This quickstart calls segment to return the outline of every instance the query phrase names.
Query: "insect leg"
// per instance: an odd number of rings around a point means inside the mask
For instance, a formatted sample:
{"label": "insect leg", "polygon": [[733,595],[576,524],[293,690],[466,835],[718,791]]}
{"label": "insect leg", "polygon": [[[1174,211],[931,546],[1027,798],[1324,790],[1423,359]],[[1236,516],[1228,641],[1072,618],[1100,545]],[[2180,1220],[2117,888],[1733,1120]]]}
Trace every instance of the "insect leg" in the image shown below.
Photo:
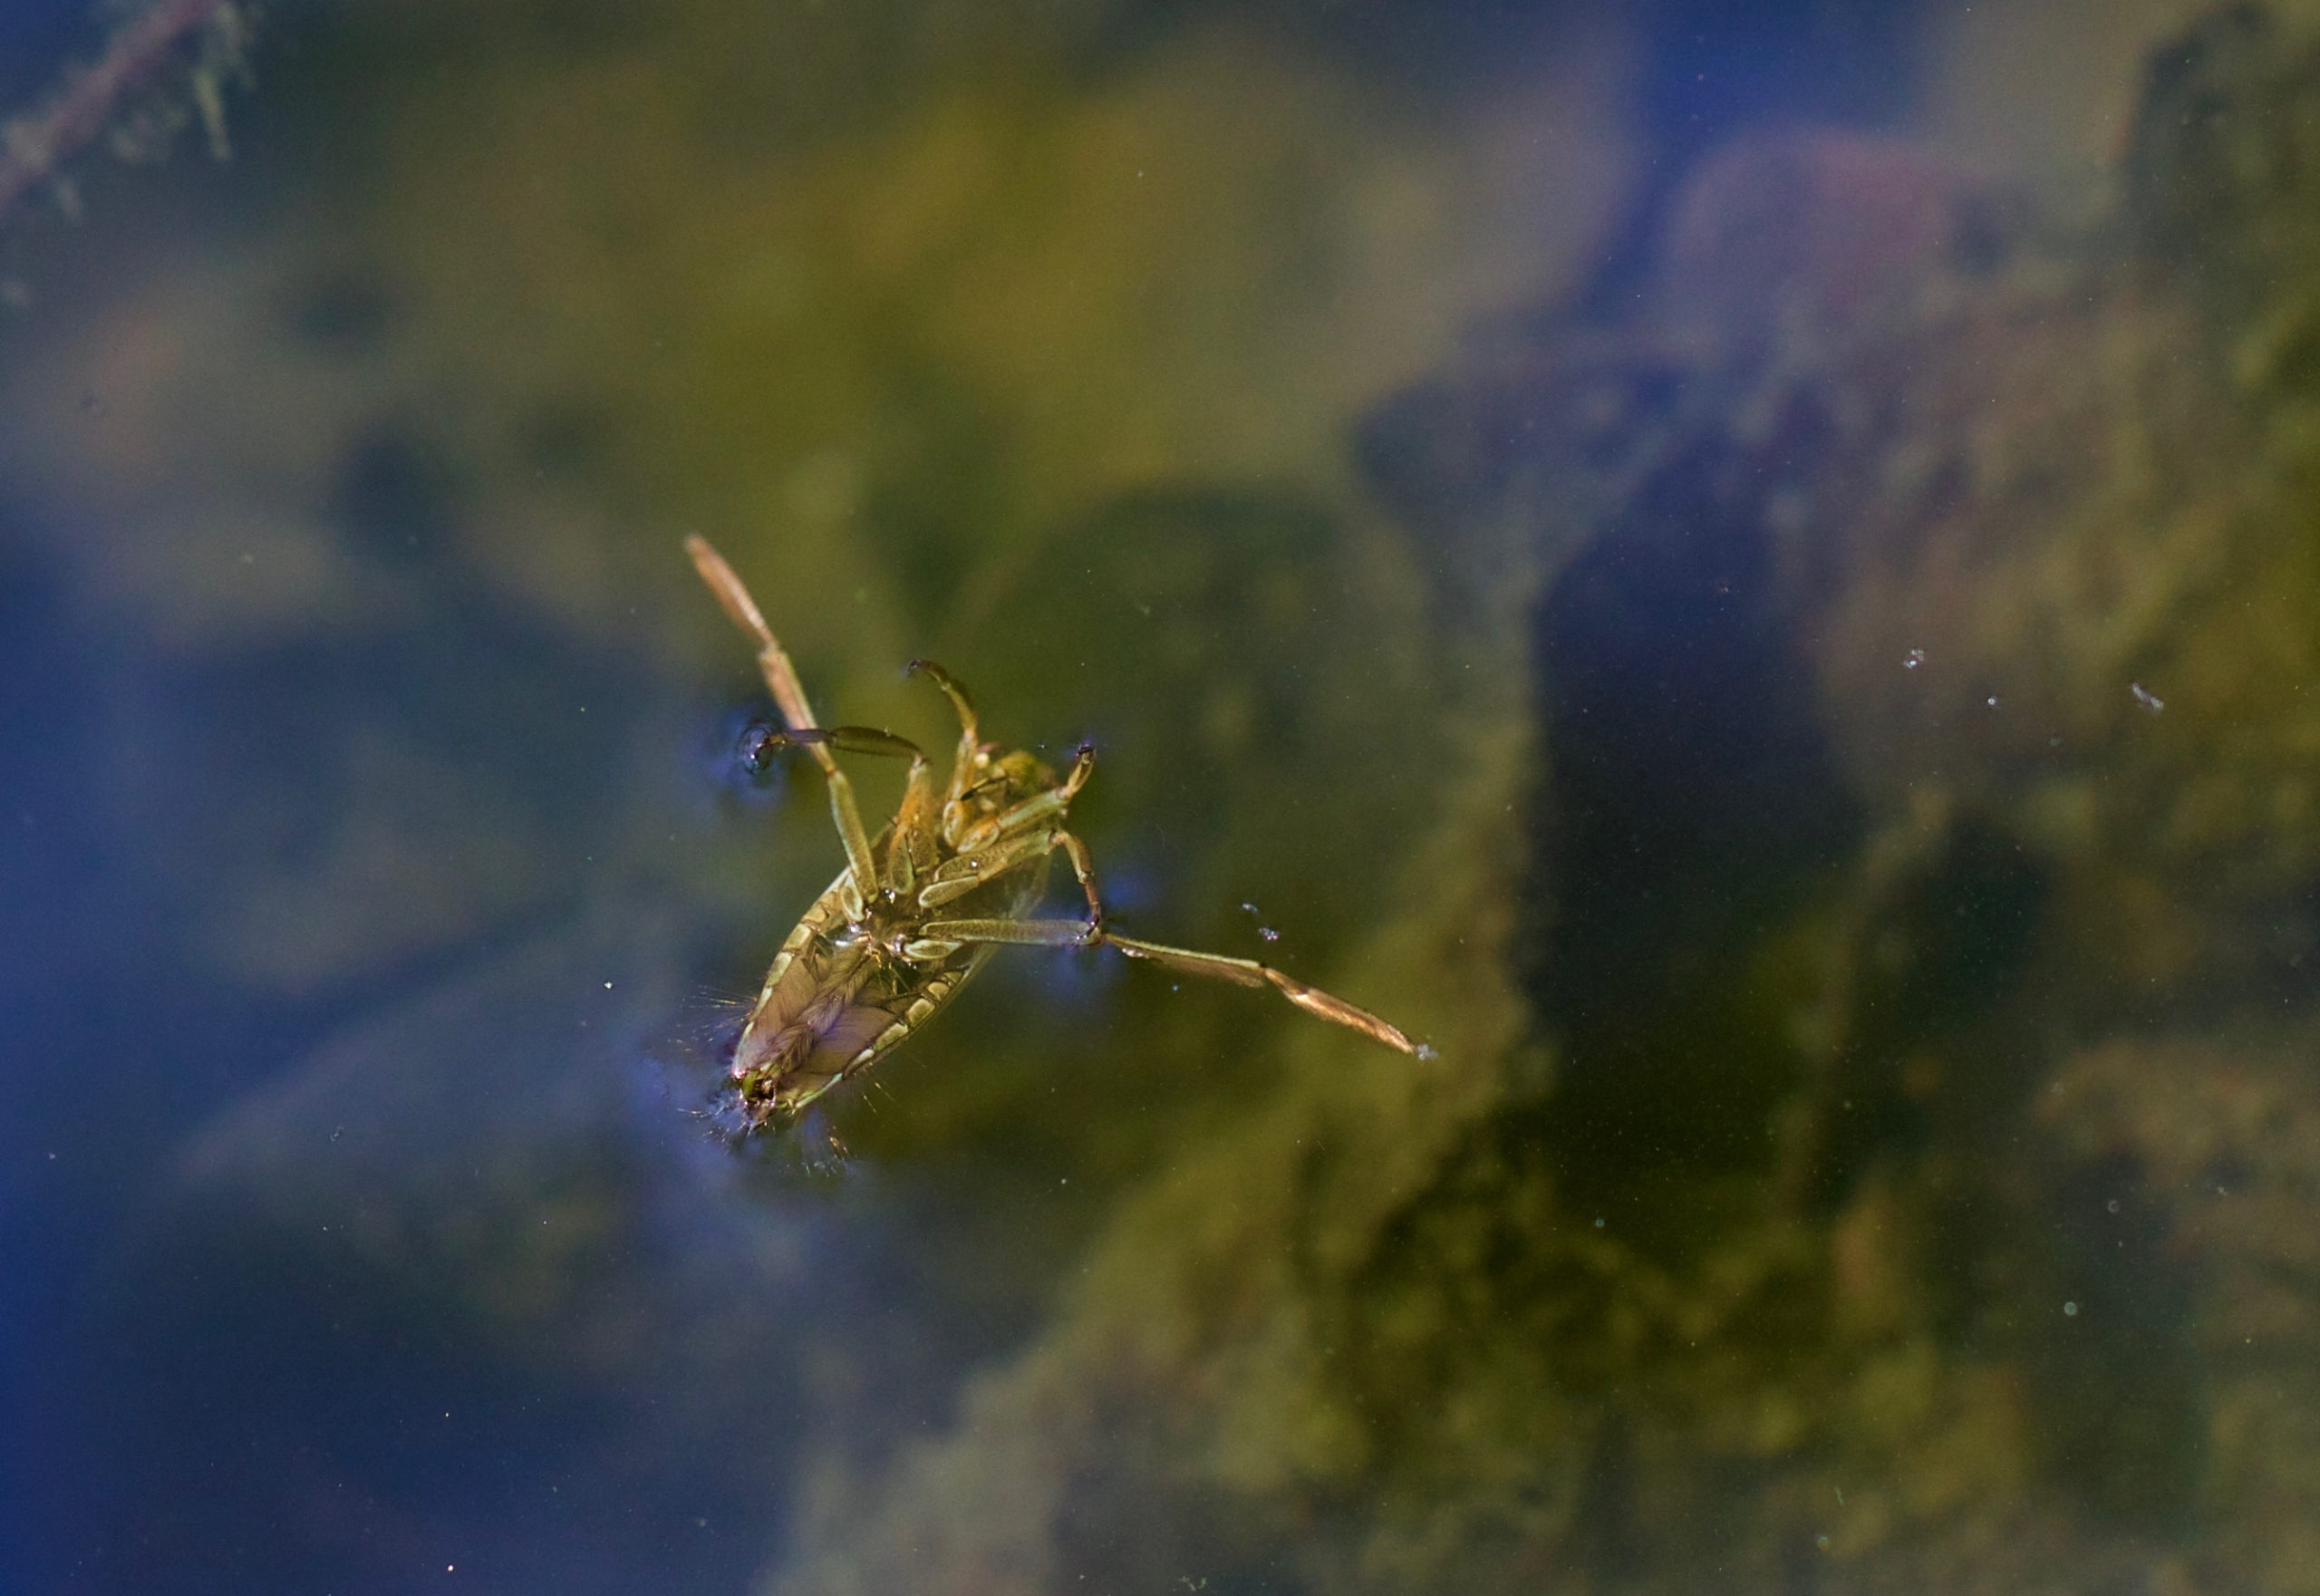
{"label": "insect leg", "polygon": [[979,823],[961,841],[961,852],[969,852],[1033,827],[1059,820],[1092,773],[1096,756],[1093,745],[1083,743],[1077,750],[1073,767],[1062,784],[1020,801],[1007,811]]}
{"label": "insect leg", "polygon": [[842,726],[768,733],[751,752],[753,764],[780,746],[827,747],[848,752],[910,758],[905,794],[893,823],[882,874],[872,878],[896,894],[911,889],[921,869],[933,869],[936,856],[932,839],[939,817],[927,759],[916,744],[890,731],[874,728]]}
{"label": "insect leg", "polygon": [[886,846],[884,886],[898,895],[912,891],[921,875],[933,870],[940,860],[936,840],[941,814],[930,769],[923,758],[914,758],[909,769],[904,794],[894,819]]}
{"label": "insect leg", "polygon": [[967,895],[1020,866],[1041,858],[1058,847],[1066,852],[1088,906],[1090,923],[1101,924],[1103,907],[1096,888],[1092,862],[1085,844],[1069,833],[1058,828],[1001,835],[974,849],[953,856],[937,867],[919,894],[919,906],[930,910]]}
{"label": "insect leg", "polygon": [[950,699],[960,719],[963,735],[972,745],[978,745],[977,715],[964,687],[938,664],[930,660],[921,659],[910,662],[905,673],[927,676]]}
{"label": "insect leg", "polygon": [[807,728],[768,732],[759,748],[762,752],[783,746],[822,747],[850,752],[894,757],[907,757],[921,766],[926,762],[923,753],[914,743],[892,732],[875,728],[843,726],[829,728]]}
{"label": "insect leg", "polygon": [[960,721],[962,732],[957,759],[953,769],[950,796],[954,798],[965,789],[981,749],[977,713],[963,686],[936,663],[924,659],[912,661],[906,668],[907,673],[926,676],[949,698]]}
{"label": "insect leg", "polygon": [[[687,536],[685,547],[702,579],[733,623],[758,642],[760,672],[791,733],[815,729],[815,719],[793,665],[737,574],[706,539],[695,534]],[[806,743],[824,774],[835,824],[856,881],[865,891],[877,877],[875,858],[851,786],[827,746],[817,740]]]}
{"label": "insect leg", "polygon": [[[760,670],[790,731],[811,728],[817,723],[793,665],[738,575],[706,539],[696,534],[687,536],[684,545],[700,576],[730,619],[759,643]],[[822,756],[826,769],[829,764],[826,754]]]}
{"label": "insect leg", "polygon": [[1085,844],[1072,833],[1058,831],[1053,841],[1065,851],[1088,903],[1090,923],[1098,926],[1102,924],[1104,914],[1095,881],[1091,856]]}
{"label": "insect leg", "polygon": [[1058,830],[1002,837],[971,853],[960,855],[936,867],[917,898],[921,908],[932,909],[967,895],[1022,864],[1040,858],[1059,846],[1066,852],[1088,905],[1090,924],[1101,924],[1104,913],[1095,884],[1092,862],[1085,844],[1070,833]]}
{"label": "insect leg", "polygon": [[977,943],[1059,946],[1086,945],[1103,939],[1099,927],[1078,920],[983,918],[931,921],[920,927],[923,939],[962,944]]}
{"label": "insect leg", "polygon": [[965,896],[1021,866],[1042,858],[1058,845],[1058,832],[1033,832],[989,841],[973,850],[955,856],[938,866],[917,895],[920,908],[931,910]]}
{"label": "insect leg", "polygon": [[962,730],[940,815],[943,836],[956,836],[961,824],[959,808],[965,796],[989,765],[989,756],[980,741],[977,714],[964,687],[935,663],[922,659],[911,662],[907,672],[928,677],[948,696],[958,716]]}
{"label": "insect leg", "polygon": [[1397,1028],[1383,1019],[1255,961],[1174,947],[1121,936],[1097,924],[1064,920],[990,920],[931,921],[921,929],[927,941],[959,944],[1070,945],[1108,944],[1132,958],[1149,961],[1182,973],[1219,980],[1258,990],[1271,985],[1300,1009],[1319,1018],[1347,1027],[1406,1053],[1429,1058]]}
{"label": "insect leg", "polygon": [[1398,1029],[1384,1019],[1255,961],[1178,948],[1136,940],[1102,930],[1099,939],[1132,958],[1148,960],[1184,973],[1223,980],[1245,986],[1271,985],[1300,1009],[1324,1020],[1352,1029],[1406,1053],[1428,1057]]}

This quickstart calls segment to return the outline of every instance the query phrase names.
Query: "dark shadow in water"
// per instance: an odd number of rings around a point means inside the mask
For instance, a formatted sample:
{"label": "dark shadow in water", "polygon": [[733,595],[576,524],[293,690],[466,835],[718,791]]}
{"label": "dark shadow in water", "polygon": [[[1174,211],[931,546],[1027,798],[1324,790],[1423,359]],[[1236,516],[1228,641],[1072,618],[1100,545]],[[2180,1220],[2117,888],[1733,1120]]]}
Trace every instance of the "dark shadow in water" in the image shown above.
{"label": "dark shadow in water", "polygon": [[1746,451],[1707,441],[1670,463],[1556,583],[1537,613],[1535,638],[1551,761],[1532,825],[1546,847],[1531,890],[1525,981],[1542,1016],[1568,1044],[1558,1112],[1574,1192],[1666,1165],[1759,1167],[1769,1152],[1765,1117],[1795,1082],[1782,1043],[1745,1016],[1750,944],[1849,860],[1861,824],[1814,717],[1812,682],[1779,601],[1765,518],[1766,482],[1785,450]]}

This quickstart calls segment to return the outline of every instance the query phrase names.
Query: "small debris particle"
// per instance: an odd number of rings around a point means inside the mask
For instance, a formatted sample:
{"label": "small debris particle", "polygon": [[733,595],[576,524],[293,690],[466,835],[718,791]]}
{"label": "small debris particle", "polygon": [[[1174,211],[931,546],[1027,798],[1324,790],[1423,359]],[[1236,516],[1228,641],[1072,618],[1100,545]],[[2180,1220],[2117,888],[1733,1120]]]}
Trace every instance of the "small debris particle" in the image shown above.
{"label": "small debris particle", "polygon": [[1925,651],[1920,648],[1911,648],[1904,657],[1902,663],[1905,669],[1915,670],[1926,663],[1927,656]]}
{"label": "small debris particle", "polygon": [[2162,711],[2165,706],[2163,701],[2137,682],[2131,683],[2131,692],[2137,702],[2151,713],[2155,715]]}
{"label": "small debris particle", "polygon": [[2114,1214],[2119,1214],[2121,1205],[2118,1199],[2114,1198],[2107,1201],[2106,1207],[2108,1213]]}
{"label": "small debris particle", "polygon": [[1439,1058],[1438,1052],[1430,1044],[1419,1043],[1414,1055],[1422,1061],[1434,1061]]}
{"label": "small debris particle", "polygon": [[2067,1317],[2075,1317],[2078,1312],[2078,1305],[2074,1301],[2065,1301],[2063,1305],[2063,1312]]}
{"label": "small debris particle", "polygon": [[1277,929],[1261,926],[1257,929],[1259,936],[1267,943],[1277,943],[1280,939],[1281,933]]}

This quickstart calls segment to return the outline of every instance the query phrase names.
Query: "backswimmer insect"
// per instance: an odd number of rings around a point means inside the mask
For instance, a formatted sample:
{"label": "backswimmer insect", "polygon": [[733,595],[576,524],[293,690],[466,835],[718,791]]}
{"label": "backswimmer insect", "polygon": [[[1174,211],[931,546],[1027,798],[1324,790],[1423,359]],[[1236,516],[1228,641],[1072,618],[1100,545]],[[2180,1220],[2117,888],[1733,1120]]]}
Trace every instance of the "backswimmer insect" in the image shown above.
{"label": "backswimmer insect", "polygon": [[[1105,946],[1184,974],[1276,990],[1301,1010],[1417,1057],[1433,1056],[1385,1020],[1256,961],[1168,946],[1118,934],[1107,924],[1088,847],[1066,827],[1068,807],[1094,770],[1094,749],[1083,744],[1063,779],[1032,754],[981,741],[975,710],[963,687],[938,665],[922,659],[908,667],[946,694],[962,724],[948,784],[938,792],[927,758],[913,742],[881,729],[817,723],[789,659],[740,578],[707,540],[694,535],[685,546],[701,576],[732,621],[758,643],[759,666],[786,728],[764,732],[748,756],[759,768],[783,748],[803,748],[820,768],[847,864],[781,944],[740,1038],[728,1072],[743,1117],[752,1129],[788,1125],[831,1088],[865,1070],[933,1018],[1000,945]],[[908,758],[905,793],[892,821],[874,837],[865,831],[851,785],[834,756],[839,751]],[[1035,917],[1056,850],[1065,854],[1087,903],[1087,920]]]}

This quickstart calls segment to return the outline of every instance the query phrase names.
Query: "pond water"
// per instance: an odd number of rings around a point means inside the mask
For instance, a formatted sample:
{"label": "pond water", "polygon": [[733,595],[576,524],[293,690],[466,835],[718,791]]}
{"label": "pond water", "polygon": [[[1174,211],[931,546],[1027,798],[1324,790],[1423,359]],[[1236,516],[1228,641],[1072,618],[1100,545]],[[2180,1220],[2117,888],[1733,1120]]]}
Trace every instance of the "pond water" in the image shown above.
{"label": "pond water", "polygon": [[[2145,3],[1452,4],[676,0],[345,4],[124,8],[122,27],[185,22],[0,218],[0,1588],[37,1592],[2320,1591],[2320,563],[2308,510],[2320,486],[2320,12]],[[952,1008],[795,1129],[735,1143],[714,1119],[722,1061],[774,951],[845,860],[813,764],[741,759],[771,701],[682,547],[698,531],[732,558],[828,718],[949,746],[950,710],[904,663],[942,660],[1001,743],[1098,761],[1071,815],[1123,932],[1280,965],[1426,1041],[1414,1059],[1256,992],[1085,950],[1006,948]],[[122,36],[60,4],[0,23],[0,108],[16,160]],[[904,789],[890,762],[845,755],[875,828]]]}

